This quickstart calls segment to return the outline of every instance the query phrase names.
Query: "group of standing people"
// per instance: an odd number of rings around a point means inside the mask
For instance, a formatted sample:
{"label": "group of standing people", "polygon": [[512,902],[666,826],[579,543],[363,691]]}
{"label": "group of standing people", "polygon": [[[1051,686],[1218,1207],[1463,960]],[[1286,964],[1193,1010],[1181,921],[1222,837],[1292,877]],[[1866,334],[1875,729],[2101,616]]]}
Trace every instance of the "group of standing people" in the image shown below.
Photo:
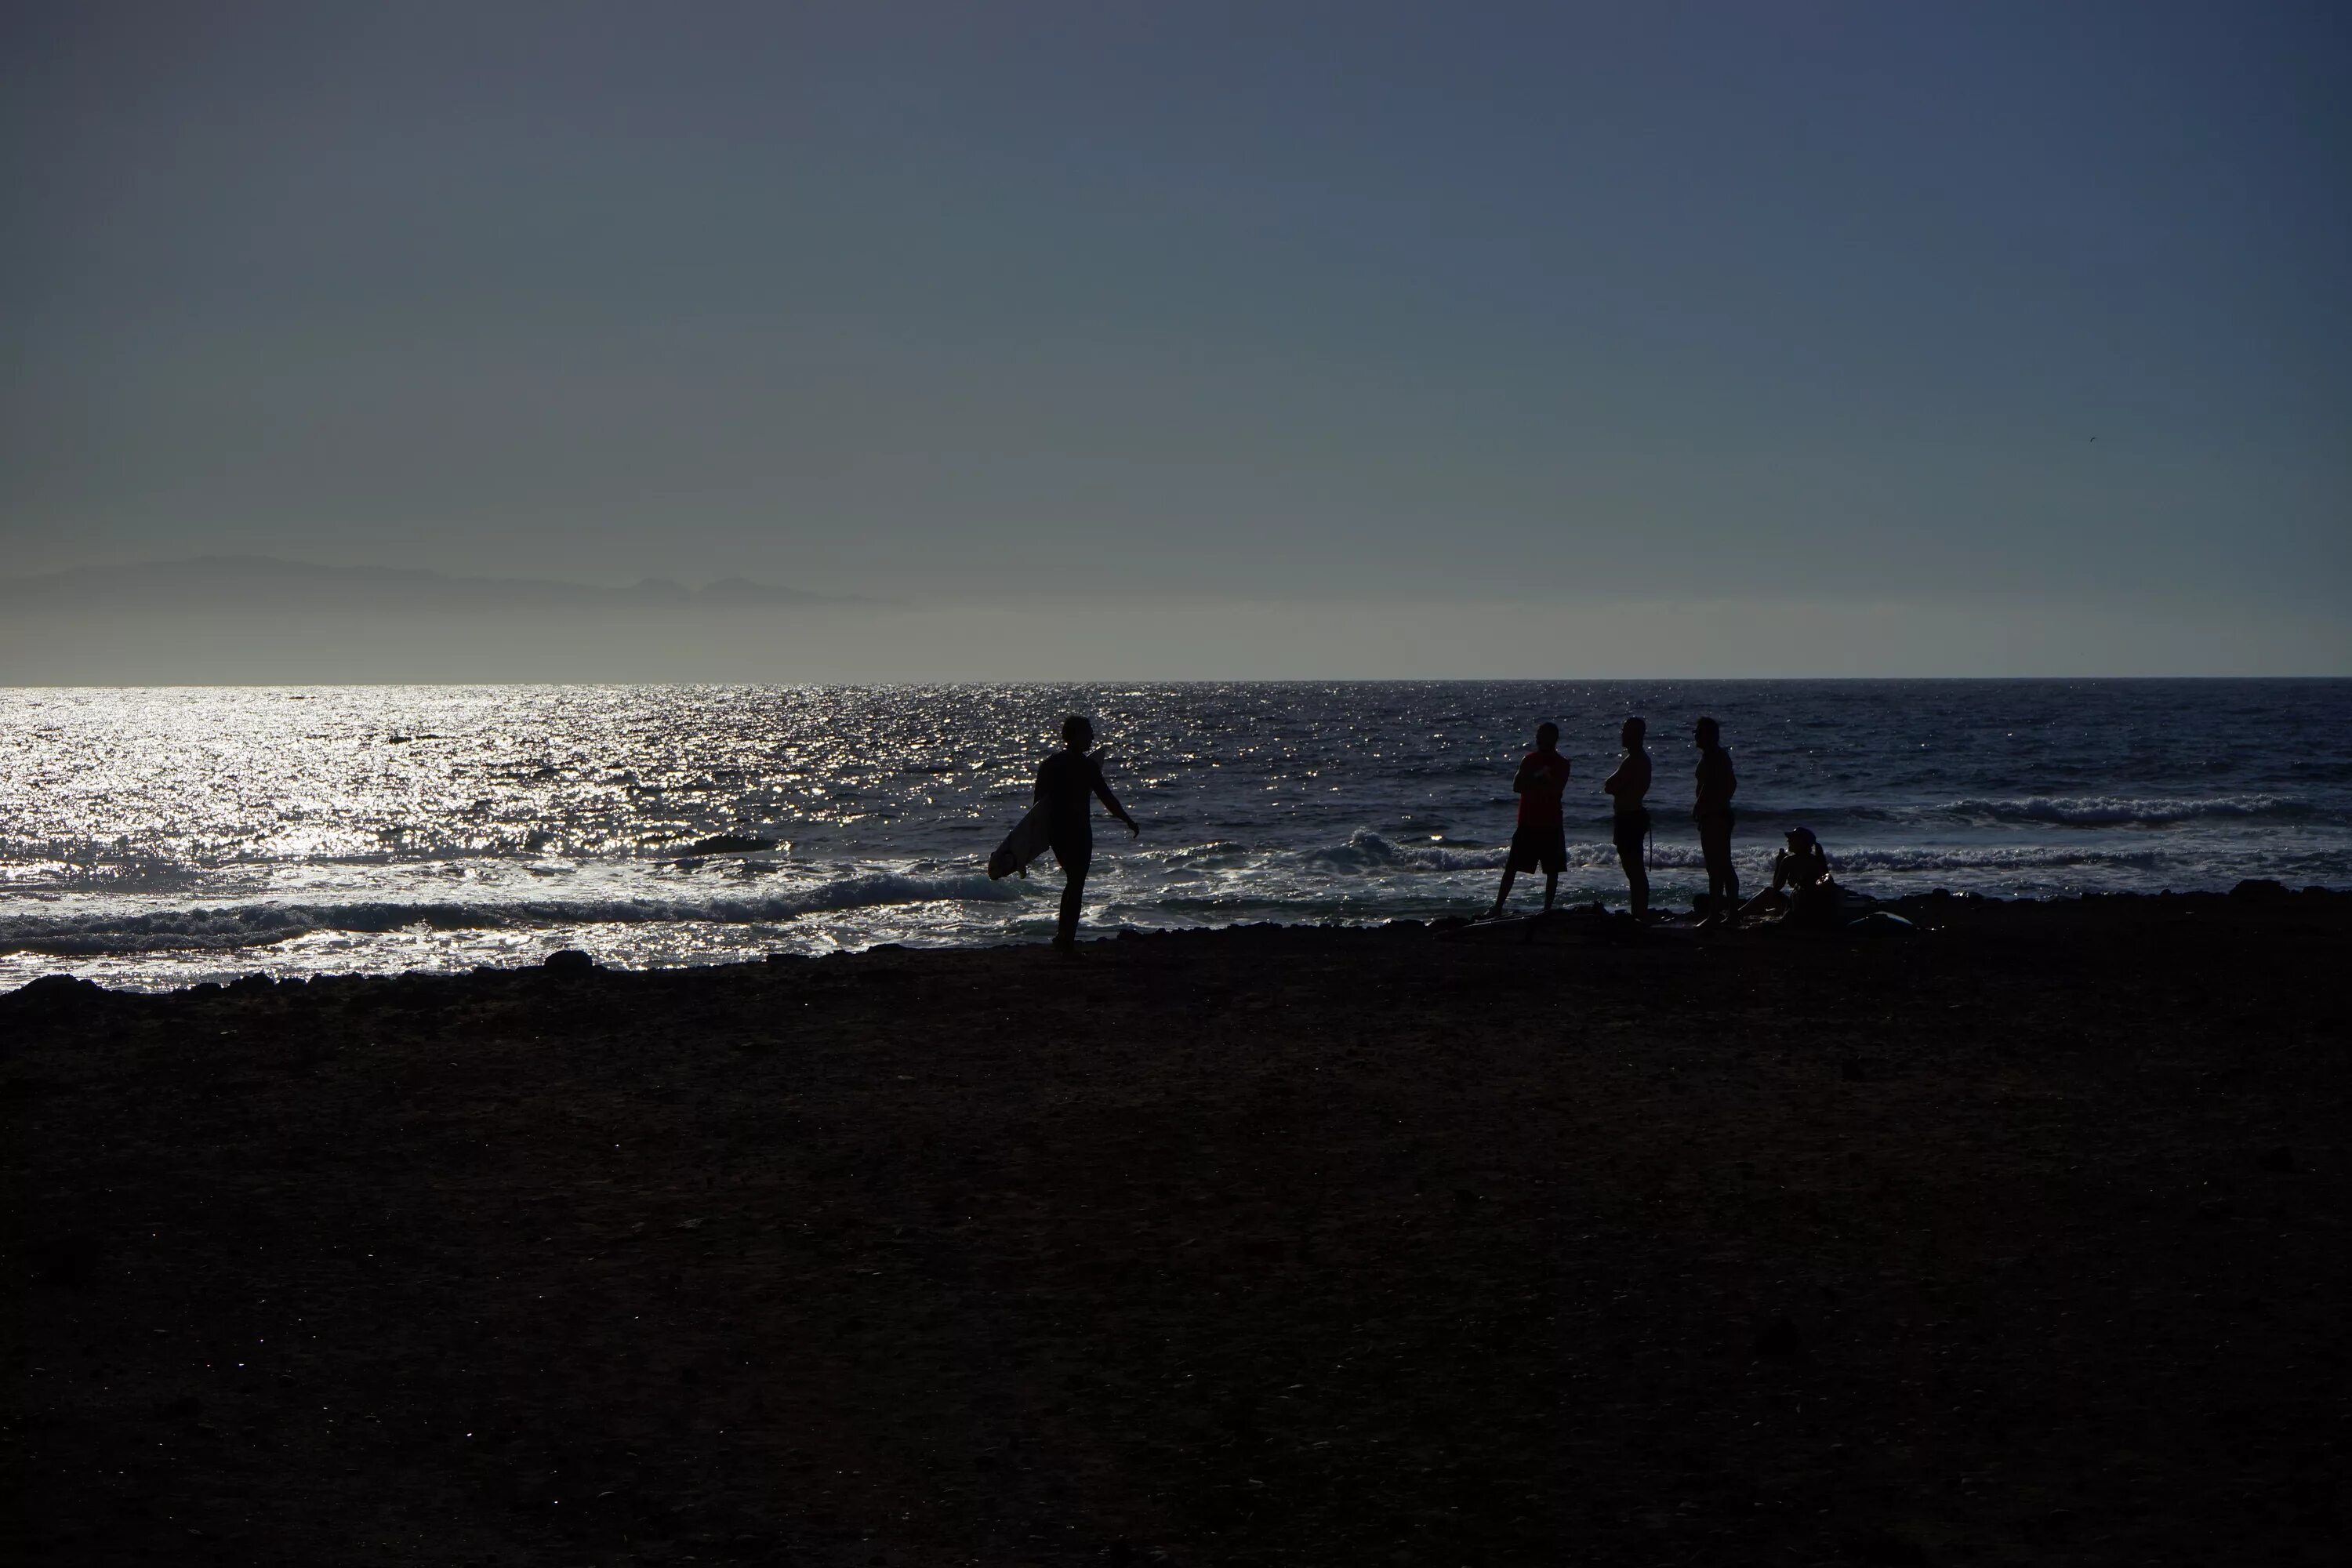
{"label": "group of standing people", "polygon": [[[1502,914],[1517,874],[1541,868],[1546,876],[1544,909],[1551,910],[1567,856],[1562,799],[1572,771],[1570,760],[1558,751],[1559,727],[1548,721],[1538,728],[1535,749],[1523,759],[1512,783],[1519,800],[1518,817],[1490,919]],[[1717,719],[1703,716],[1696,721],[1693,738],[1698,751],[1693,810],[1709,883],[1707,921],[1735,924],[1739,913],[1738,873],[1730,854],[1737,777]],[[1646,802],[1654,784],[1654,763],[1645,745],[1646,720],[1633,715],[1622,725],[1620,762],[1601,786],[1612,801],[1612,841],[1627,880],[1634,919],[1647,919],[1649,892],[1645,851],[1654,826]]]}
{"label": "group of standing people", "polygon": [[[1716,718],[1701,716],[1692,732],[1697,753],[1692,810],[1709,883],[1705,923],[1732,925],[1762,905],[1804,910],[1808,898],[1830,886],[1826,856],[1807,828],[1791,829],[1789,848],[1776,858],[1772,888],[1743,909],[1731,849],[1737,776]],[[1063,748],[1048,756],[1038,770],[1034,798],[1045,827],[1044,847],[1050,847],[1066,878],[1054,945],[1073,949],[1092,854],[1091,804],[1096,798],[1135,836],[1140,829],[1110,790],[1098,758],[1089,752],[1095,738],[1090,720],[1073,714],[1062,723]],[[1544,910],[1551,910],[1567,858],[1563,802],[1573,767],[1558,747],[1559,727],[1547,721],[1537,730],[1535,748],[1523,758],[1513,779],[1518,814],[1490,918],[1502,915],[1517,875],[1541,869],[1545,876]],[[1647,801],[1654,785],[1654,763],[1645,745],[1646,721],[1636,715],[1623,721],[1618,765],[1601,785],[1612,801],[1612,841],[1626,879],[1636,921],[1649,917],[1649,884],[1645,858],[1654,826]]]}

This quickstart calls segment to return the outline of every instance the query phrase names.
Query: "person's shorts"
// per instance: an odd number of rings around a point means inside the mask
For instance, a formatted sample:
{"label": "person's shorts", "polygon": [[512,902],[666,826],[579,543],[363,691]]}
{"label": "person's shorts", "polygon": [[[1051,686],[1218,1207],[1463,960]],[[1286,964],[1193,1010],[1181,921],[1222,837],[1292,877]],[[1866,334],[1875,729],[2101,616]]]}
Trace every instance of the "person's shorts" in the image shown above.
{"label": "person's shorts", "polygon": [[1646,811],[1616,815],[1612,820],[1612,842],[1619,852],[1626,854],[1640,854],[1650,826],[1650,816]]}
{"label": "person's shorts", "polygon": [[1566,858],[1564,831],[1560,826],[1522,826],[1517,829],[1511,841],[1508,864],[1514,872],[1528,872],[1539,868],[1549,875],[1558,875],[1564,869]]}

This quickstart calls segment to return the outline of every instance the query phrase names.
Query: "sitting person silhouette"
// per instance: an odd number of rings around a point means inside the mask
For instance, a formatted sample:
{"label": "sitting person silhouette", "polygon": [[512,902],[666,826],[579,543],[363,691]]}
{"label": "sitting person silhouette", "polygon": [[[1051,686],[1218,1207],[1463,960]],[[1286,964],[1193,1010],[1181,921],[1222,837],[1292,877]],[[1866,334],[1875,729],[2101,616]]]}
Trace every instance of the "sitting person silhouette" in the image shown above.
{"label": "sitting person silhouette", "polygon": [[1743,919],[1760,914],[1779,914],[1790,925],[1827,925],[1835,921],[1841,891],[1832,879],[1827,855],[1811,828],[1796,825],[1786,831],[1786,847],[1774,856],[1770,888],[1748,901],[1739,911]]}

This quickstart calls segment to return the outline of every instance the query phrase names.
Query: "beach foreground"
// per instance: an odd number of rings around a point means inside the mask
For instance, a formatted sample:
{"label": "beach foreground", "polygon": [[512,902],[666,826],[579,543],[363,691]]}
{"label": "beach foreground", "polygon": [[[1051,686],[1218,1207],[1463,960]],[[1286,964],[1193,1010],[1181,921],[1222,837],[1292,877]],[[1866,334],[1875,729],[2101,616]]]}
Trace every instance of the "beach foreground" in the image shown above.
{"label": "beach foreground", "polygon": [[2352,896],[2284,893],[2018,904],[1922,899],[1908,940],[1675,935],[1622,942],[1609,923],[1560,921],[1528,944],[1433,931],[1244,928],[1043,949],[894,951],[715,969],[331,980],[148,998],[53,981],[0,999],[22,1381],[8,1430],[30,1560],[260,1563],[2315,1563],[2342,1560],[2347,1468],[2346,949]]}

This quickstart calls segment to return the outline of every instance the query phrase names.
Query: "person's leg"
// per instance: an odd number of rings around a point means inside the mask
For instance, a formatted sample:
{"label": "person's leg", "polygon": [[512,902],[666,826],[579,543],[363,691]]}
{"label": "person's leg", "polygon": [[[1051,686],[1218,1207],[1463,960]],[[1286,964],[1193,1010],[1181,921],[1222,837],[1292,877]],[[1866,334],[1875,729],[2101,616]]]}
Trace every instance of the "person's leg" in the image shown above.
{"label": "person's leg", "polygon": [[1517,874],[1517,868],[1512,856],[1507,855],[1496,898],[1488,918],[1499,917],[1503,913]]}
{"label": "person's leg", "polygon": [[1649,885],[1643,854],[1643,834],[1646,823],[1621,819],[1612,825],[1612,837],[1628,885],[1633,916],[1638,921],[1646,916],[1649,895]]}
{"label": "person's leg", "polygon": [[1090,865],[1090,845],[1082,849],[1072,846],[1066,853],[1059,847],[1055,852],[1065,873],[1066,885],[1061,897],[1055,945],[1065,948],[1073,947],[1082,905],[1084,889]]}
{"label": "person's leg", "polygon": [[1731,858],[1729,824],[1717,822],[1701,826],[1702,850],[1709,882],[1709,917],[1721,919],[1726,923],[1737,923],[1738,882]]}
{"label": "person's leg", "polygon": [[[1507,902],[1522,862],[1522,839],[1519,832],[1516,831],[1507,851],[1506,859],[1495,903],[1488,918],[1499,917],[1504,912]],[[1528,868],[1532,869],[1533,864],[1530,860]]]}

